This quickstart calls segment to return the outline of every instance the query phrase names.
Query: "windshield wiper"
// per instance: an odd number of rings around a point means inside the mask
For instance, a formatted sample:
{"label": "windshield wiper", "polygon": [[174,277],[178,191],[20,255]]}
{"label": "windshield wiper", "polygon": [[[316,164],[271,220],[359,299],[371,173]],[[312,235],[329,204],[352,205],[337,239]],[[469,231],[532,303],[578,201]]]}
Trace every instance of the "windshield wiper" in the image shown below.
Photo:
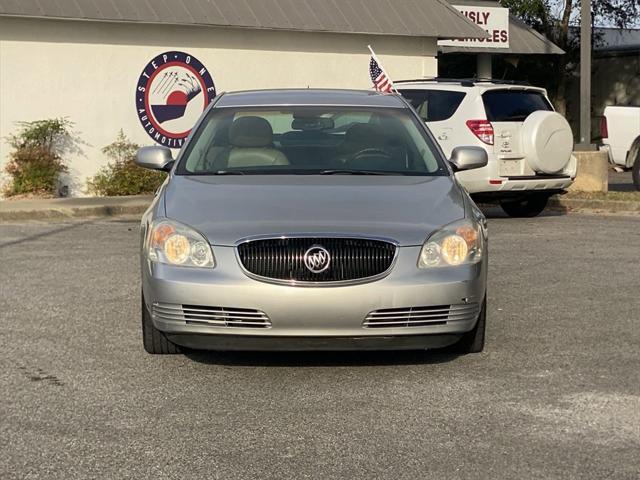
{"label": "windshield wiper", "polygon": [[245,175],[245,173],[241,171],[227,170],[218,170],[220,171],[213,172],[212,175]]}
{"label": "windshield wiper", "polygon": [[318,173],[320,175],[402,175],[398,172],[375,171],[363,170],[337,169],[331,170],[323,170]]}

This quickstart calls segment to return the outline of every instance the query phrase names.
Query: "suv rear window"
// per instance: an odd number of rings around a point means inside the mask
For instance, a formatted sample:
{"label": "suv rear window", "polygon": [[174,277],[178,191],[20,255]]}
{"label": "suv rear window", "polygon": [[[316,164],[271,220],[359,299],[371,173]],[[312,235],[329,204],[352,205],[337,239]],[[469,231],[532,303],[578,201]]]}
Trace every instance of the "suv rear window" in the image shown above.
{"label": "suv rear window", "polygon": [[401,95],[406,98],[416,110],[421,118],[425,121],[431,122],[447,120],[453,115],[460,105],[466,94],[464,92],[440,90],[400,90]]}
{"label": "suv rear window", "polygon": [[536,111],[553,111],[552,107],[542,92],[517,90],[495,90],[484,93],[482,97],[488,120],[492,122],[522,122],[532,113]]}

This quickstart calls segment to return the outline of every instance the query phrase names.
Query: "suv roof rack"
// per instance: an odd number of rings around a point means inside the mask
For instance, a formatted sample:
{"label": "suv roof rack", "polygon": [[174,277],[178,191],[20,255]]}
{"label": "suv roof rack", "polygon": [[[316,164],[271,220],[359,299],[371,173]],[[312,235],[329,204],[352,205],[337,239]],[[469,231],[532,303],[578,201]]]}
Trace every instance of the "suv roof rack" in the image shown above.
{"label": "suv roof rack", "polygon": [[471,87],[478,83],[489,83],[511,85],[524,85],[529,86],[530,84],[526,81],[495,79],[482,77],[464,78],[429,77],[425,77],[423,78],[415,79],[397,80],[393,82],[395,84],[425,82],[459,83],[463,86]]}

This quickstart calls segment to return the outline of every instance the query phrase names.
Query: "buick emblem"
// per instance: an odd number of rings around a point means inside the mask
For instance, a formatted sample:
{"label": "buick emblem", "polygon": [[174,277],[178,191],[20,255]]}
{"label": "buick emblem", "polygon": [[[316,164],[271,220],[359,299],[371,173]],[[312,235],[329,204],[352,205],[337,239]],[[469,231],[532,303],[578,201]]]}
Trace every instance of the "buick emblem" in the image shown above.
{"label": "buick emblem", "polygon": [[318,274],[323,272],[329,268],[331,259],[329,252],[323,247],[315,244],[306,251],[303,258],[305,266],[310,272]]}

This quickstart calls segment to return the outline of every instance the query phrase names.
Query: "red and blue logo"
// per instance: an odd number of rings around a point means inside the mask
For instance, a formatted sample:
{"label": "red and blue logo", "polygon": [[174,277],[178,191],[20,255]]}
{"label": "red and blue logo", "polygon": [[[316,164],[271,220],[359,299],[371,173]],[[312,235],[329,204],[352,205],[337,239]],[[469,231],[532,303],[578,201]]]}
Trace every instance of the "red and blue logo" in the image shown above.
{"label": "red and blue logo", "polygon": [[136,102],[138,117],[144,129],[156,143],[172,148],[181,148],[201,114],[216,96],[215,84],[210,73],[199,60],[186,52],[172,51],[159,55],[147,64],[139,78],[136,93]]}

